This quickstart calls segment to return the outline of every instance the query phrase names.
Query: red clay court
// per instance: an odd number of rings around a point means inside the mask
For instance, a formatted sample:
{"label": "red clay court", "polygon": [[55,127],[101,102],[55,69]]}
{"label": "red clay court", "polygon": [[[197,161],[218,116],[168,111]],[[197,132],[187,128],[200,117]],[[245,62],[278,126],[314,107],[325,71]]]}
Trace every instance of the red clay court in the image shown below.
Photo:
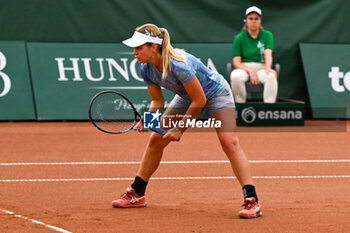
{"label": "red clay court", "polygon": [[[251,220],[241,219],[237,216],[243,202],[242,191],[221,148],[214,132],[191,132],[185,133],[180,143],[172,143],[166,150],[160,167],[149,184],[146,195],[148,204],[148,208],[132,209],[115,209],[111,207],[111,201],[119,197],[132,182],[148,138],[148,133],[129,133],[121,135],[111,135],[100,132],[87,122],[0,122],[0,232],[7,232],[199,232],[338,232],[350,232],[350,202],[349,198],[350,182],[350,121],[306,121],[306,127],[239,128],[238,134],[242,145],[249,159],[263,212],[263,217]],[[343,125],[343,130],[334,130],[336,124]]]}

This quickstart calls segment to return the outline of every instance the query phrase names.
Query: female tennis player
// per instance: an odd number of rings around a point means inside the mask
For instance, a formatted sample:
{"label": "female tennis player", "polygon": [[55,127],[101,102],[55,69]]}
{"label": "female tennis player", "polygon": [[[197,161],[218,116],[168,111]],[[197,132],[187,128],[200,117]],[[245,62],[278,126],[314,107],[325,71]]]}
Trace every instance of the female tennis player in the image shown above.
{"label": "female tennis player", "polygon": [[[230,161],[232,168],[242,187],[244,196],[243,210],[238,213],[241,218],[253,218],[261,216],[260,206],[253,182],[247,158],[239,143],[238,138],[234,132],[236,126],[235,119],[235,105],[230,87],[224,78],[219,74],[209,69],[197,58],[183,50],[175,49],[171,46],[169,32],[164,28],[160,28],[152,24],[146,24],[137,28],[131,38],[123,41],[125,45],[135,48],[133,53],[141,65],[141,73],[151,98],[150,111],[163,111],[165,101],[162,92],[161,87],[168,89],[176,94],[163,116],[184,116],[180,120],[195,119],[206,108],[209,112],[211,117],[221,121],[221,127],[216,130],[223,150]],[[146,207],[145,190],[149,180],[160,164],[164,148],[172,141],[178,140],[187,129],[183,127],[176,127],[169,130],[164,136],[157,133],[151,133],[149,141],[134,181],[121,198],[112,202],[112,207]],[[143,127],[141,120],[136,127]]]}

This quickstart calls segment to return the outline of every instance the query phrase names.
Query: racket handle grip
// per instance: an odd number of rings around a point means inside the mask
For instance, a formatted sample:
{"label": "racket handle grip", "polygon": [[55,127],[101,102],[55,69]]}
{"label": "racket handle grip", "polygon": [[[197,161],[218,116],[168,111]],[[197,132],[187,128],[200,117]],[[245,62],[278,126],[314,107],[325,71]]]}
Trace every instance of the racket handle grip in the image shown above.
{"label": "racket handle grip", "polygon": [[[153,131],[164,136],[167,132],[167,131],[161,128],[155,128],[151,130]],[[177,141],[177,142],[180,141],[180,137]]]}
{"label": "racket handle grip", "polygon": [[155,128],[151,130],[153,131],[164,136],[167,132],[167,131],[161,128]]}

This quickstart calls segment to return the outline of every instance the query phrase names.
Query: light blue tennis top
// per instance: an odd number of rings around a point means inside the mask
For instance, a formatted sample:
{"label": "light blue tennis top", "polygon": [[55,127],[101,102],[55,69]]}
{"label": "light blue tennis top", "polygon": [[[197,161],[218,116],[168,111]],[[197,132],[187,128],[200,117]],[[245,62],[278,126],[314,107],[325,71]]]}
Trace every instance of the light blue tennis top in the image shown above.
{"label": "light blue tennis top", "polygon": [[181,52],[181,55],[185,57],[187,63],[181,62],[171,58],[171,71],[166,78],[162,80],[162,74],[153,64],[149,63],[145,63],[141,64],[141,73],[142,77],[147,85],[152,85],[156,84],[175,93],[179,95],[183,98],[187,100],[191,101],[191,99],[185,90],[184,85],[191,81],[194,76],[197,77],[202,87],[208,101],[220,95],[224,91],[226,81],[223,76],[216,72],[208,68],[197,58],[190,54],[186,52]]}

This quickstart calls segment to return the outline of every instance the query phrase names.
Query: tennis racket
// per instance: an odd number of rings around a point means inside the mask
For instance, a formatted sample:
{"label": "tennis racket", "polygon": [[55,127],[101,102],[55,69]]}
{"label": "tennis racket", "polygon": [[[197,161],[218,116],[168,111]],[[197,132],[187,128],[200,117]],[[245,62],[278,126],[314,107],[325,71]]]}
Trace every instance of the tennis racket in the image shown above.
{"label": "tennis racket", "polygon": [[[100,92],[95,95],[90,102],[89,109],[89,118],[93,125],[98,129],[106,133],[117,134],[125,133],[133,130],[137,130],[141,128],[134,128],[136,124],[141,120],[141,116],[133,105],[128,98],[121,94],[117,92],[108,90]],[[167,132],[166,130],[159,128],[150,129],[164,136]]]}

